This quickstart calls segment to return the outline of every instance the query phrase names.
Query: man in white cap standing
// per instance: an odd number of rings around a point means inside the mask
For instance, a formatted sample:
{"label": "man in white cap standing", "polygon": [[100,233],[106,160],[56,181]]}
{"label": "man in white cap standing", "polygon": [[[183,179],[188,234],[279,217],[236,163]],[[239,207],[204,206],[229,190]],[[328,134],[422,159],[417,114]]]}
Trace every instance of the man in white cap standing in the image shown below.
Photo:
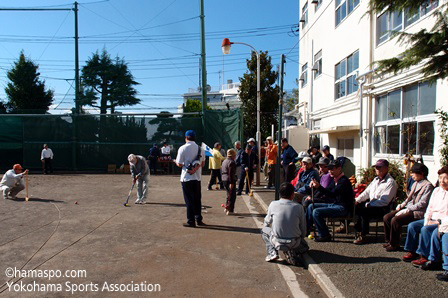
{"label": "man in white cap standing", "polygon": [[43,166],[43,174],[53,173],[52,162],[54,155],[52,151],[48,146],[49,145],[45,144],[43,145],[43,149],[41,153],[41,159]]}
{"label": "man in white cap standing", "polygon": [[134,204],[145,204],[146,202],[148,182],[149,182],[149,168],[146,160],[143,156],[131,154],[127,157],[130,165],[131,174],[133,179],[133,184],[137,183],[137,198]]}
{"label": "man in white cap standing", "polygon": [[23,181],[23,175],[26,175],[28,172],[28,170],[22,173],[22,168],[20,164],[15,164],[11,170],[9,170],[4,174],[0,183],[0,188],[2,191],[4,199],[15,199],[17,194],[25,188]]}

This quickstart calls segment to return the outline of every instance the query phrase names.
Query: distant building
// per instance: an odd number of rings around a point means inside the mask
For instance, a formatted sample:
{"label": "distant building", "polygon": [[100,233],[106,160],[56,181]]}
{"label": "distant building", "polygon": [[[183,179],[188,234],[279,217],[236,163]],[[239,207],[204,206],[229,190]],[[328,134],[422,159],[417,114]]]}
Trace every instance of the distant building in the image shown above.
{"label": "distant building", "polygon": [[[240,108],[242,104],[238,94],[240,83],[235,83],[231,80],[227,80],[227,84],[216,87],[207,86],[207,103],[210,108],[214,110],[222,110]],[[183,96],[185,105],[187,100],[202,100],[202,93],[200,88],[195,89],[191,88]],[[180,113],[183,112],[183,105],[179,105],[178,109]]]}

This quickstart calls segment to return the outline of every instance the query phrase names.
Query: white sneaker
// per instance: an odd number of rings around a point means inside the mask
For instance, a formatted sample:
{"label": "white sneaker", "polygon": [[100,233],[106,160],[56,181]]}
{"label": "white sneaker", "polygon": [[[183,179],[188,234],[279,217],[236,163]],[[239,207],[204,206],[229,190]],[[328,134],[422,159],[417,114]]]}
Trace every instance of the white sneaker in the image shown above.
{"label": "white sneaker", "polygon": [[266,256],[265,260],[266,262],[270,262],[278,259],[280,257],[276,254],[272,255],[270,255]]}
{"label": "white sneaker", "polygon": [[141,204],[141,202],[138,198],[135,202],[135,204]]}

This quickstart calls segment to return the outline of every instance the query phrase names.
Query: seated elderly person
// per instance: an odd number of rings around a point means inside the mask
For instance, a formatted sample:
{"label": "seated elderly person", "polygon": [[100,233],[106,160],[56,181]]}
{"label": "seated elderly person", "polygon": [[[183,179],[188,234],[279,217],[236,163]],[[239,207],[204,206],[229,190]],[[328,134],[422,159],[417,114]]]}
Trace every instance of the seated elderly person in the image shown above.
{"label": "seated elderly person", "polygon": [[[448,165],[438,170],[439,180],[439,187],[435,188],[430,198],[428,207],[425,214],[424,219],[418,220],[413,222],[408,225],[408,234],[404,249],[409,252],[403,257],[403,261],[410,262],[415,266],[420,267],[425,270],[439,269],[441,264],[440,246],[439,241],[440,241],[438,225],[444,223],[441,227],[444,231],[448,218]],[[448,270],[448,262],[444,267]],[[445,244],[445,251],[448,249]]]}
{"label": "seated elderly person", "polygon": [[317,171],[314,167],[314,165],[311,157],[304,157],[301,164],[303,171],[300,173],[298,181],[295,188],[296,193],[294,199],[301,203],[306,196],[311,195],[311,189],[309,185],[313,179],[319,180],[319,175]]}
{"label": "seated elderly person", "polygon": [[278,251],[274,245],[277,239],[292,239],[291,248],[296,250],[297,253],[302,254],[308,250],[308,244],[304,238],[306,235],[306,221],[303,206],[292,201],[294,197],[294,188],[290,182],[283,182],[280,187],[280,200],[271,202],[268,208],[267,214],[264,220],[264,227],[262,231],[262,237],[266,244],[267,256],[265,260],[268,262],[278,259]]}
{"label": "seated elderly person", "polygon": [[398,188],[397,184],[393,178],[389,173],[389,161],[380,158],[373,167],[375,168],[376,176],[368,186],[356,199],[356,208],[355,213],[357,216],[357,221],[355,225],[355,230],[358,232],[357,239],[353,242],[358,245],[366,243],[366,236],[369,232],[370,219],[375,218],[381,218],[390,211],[390,203],[395,196]]}
{"label": "seated elderly person", "polygon": [[317,203],[309,205],[307,210],[308,214],[311,214],[320,236],[315,238],[315,242],[326,242],[331,241],[331,236],[324,220],[327,218],[347,216],[353,208],[354,195],[352,187],[349,180],[342,171],[342,166],[338,160],[335,160],[330,162],[328,166],[330,174],[334,182],[332,186],[326,189],[316,180],[314,180],[310,183],[310,187],[316,189],[329,198],[333,199],[332,203]]}
{"label": "seated elderly person", "polygon": [[400,248],[401,230],[403,225],[406,225],[416,220],[423,218],[431,195],[434,188],[432,184],[427,180],[428,168],[424,165],[420,163],[415,163],[411,169],[411,176],[415,182],[412,187],[410,192],[405,201],[397,206],[395,211],[390,212],[384,216],[384,226],[385,240],[386,242],[383,247],[385,247],[386,251],[398,251]]}
{"label": "seated elderly person", "polygon": [[17,194],[25,188],[23,181],[23,175],[26,175],[28,172],[28,170],[22,173],[22,168],[20,164],[15,164],[12,169],[9,170],[4,174],[0,183],[0,189],[2,190],[3,198],[6,199],[16,199]]}
{"label": "seated elderly person", "polygon": [[[319,181],[320,185],[324,188],[328,188],[333,185],[334,185],[334,179],[331,177],[328,166],[330,162],[330,160],[329,159],[325,157],[321,157],[318,163],[317,164],[319,167],[319,176],[320,174]],[[317,190],[312,192],[312,196],[307,196],[303,201],[303,205],[305,209],[314,201],[314,203],[319,202],[328,203],[328,198],[322,193]]]}

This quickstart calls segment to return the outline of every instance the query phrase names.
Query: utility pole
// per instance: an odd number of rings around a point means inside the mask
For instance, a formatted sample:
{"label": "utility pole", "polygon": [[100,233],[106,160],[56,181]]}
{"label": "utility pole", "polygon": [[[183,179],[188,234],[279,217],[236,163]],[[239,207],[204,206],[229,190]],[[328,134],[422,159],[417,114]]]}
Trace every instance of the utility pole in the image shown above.
{"label": "utility pole", "polygon": [[200,9],[201,31],[201,46],[202,78],[202,90],[201,88],[202,94],[202,121],[204,141],[206,140],[205,115],[205,113],[207,105],[207,83],[206,60],[205,37],[205,25],[204,4],[204,0],[201,0],[200,5]]}
{"label": "utility pole", "polygon": [[276,167],[275,188],[275,200],[279,200],[280,177],[281,164],[281,152],[282,124],[283,102],[283,93],[284,71],[285,57],[283,53],[281,56],[279,75],[280,74],[279,80],[280,84],[279,93],[279,105],[278,128],[278,133],[277,137],[278,143],[278,151]]}
{"label": "utility pole", "polygon": [[74,7],[73,12],[74,10],[75,30],[75,108],[76,114],[80,114],[79,93],[80,89],[79,74],[79,48],[78,43],[79,39],[78,32],[78,2],[74,1]]}

